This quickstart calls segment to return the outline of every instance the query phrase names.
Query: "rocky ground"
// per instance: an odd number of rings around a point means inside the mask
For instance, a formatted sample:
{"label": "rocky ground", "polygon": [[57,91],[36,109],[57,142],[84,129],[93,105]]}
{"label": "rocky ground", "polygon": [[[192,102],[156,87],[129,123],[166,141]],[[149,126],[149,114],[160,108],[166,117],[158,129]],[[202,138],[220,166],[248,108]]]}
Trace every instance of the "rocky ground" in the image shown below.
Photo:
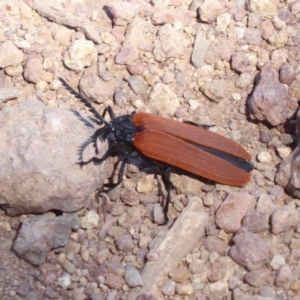
{"label": "rocky ground", "polygon": [[[300,1],[252,0],[179,0],[83,1],[1,0],[0,5],[0,158],[0,299],[96,299],[228,299],[243,300],[300,299],[300,236],[299,163],[297,107],[300,96],[300,24]],[[174,171],[171,176],[175,189],[172,195],[168,224],[162,227],[163,217],[160,201],[161,177],[156,175],[157,169],[133,153],[122,184],[108,193],[98,194],[94,191],[114,174],[115,159],[111,158],[100,165],[90,164],[81,168],[77,162],[95,154],[88,139],[95,130],[88,109],[62,85],[60,77],[90,101],[99,112],[111,104],[117,116],[137,111],[145,111],[182,121],[188,120],[201,124],[214,125],[208,129],[237,142],[251,154],[254,167],[249,184],[240,188],[216,184]],[[99,144],[99,149],[105,151],[105,144]]]}

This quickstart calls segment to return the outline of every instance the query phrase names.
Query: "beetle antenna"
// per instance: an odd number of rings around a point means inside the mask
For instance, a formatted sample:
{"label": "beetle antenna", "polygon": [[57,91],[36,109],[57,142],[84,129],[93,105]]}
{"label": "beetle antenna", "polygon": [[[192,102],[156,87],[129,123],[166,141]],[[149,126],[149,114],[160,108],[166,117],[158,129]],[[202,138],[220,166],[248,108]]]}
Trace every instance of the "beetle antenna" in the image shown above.
{"label": "beetle antenna", "polygon": [[[59,79],[67,90],[78,99],[82,102],[84,103],[84,104],[89,110],[96,118],[97,119],[100,120],[101,124],[103,124],[107,125],[107,123],[104,119],[92,105],[89,101],[76,91],[63,79],[59,77],[58,79]],[[96,119],[91,119],[94,121]]]}

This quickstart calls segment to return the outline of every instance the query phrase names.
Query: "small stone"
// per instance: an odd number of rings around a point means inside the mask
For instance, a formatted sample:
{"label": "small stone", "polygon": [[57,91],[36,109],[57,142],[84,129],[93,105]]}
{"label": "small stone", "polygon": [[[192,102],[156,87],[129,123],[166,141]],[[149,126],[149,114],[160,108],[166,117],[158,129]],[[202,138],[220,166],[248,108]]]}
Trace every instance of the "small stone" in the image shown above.
{"label": "small stone", "polygon": [[80,39],[73,42],[64,56],[64,62],[69,69],[76,71],[81,71],[86,67],[90,66],[96,63],[97,61],[97,51],[95,46],[92,41],[84,40],[85,39]]}
{"label": "small stone", "polygon": [[126,283],[127,283],[129,287],[133,288],[139,286],[143,286],[143,282],[142,278],[140,274],[135,267],[130,264],[127,264],[125,268],[125,277]]}
{"label": "small stone", "polygon": [[291,153],[292,151],[292,149],[288,147],[283,147],[284,146],[280,147],[276,147],[276,149],[280,157],[280,158],[284,159],[288,157]]}
{"label": "small stone", "polygon": [[294,281],[294,282],[290,284],[290,287],[289,285],[290,290],[297,292],[299,292],[300,290],[300,280],[298,280]]}
{"label": "small stone", "polygon": [[184,267],[180,267],[177,269],[172,271],[169,275],[171,278],[173,280],[178,283],[181,283],[187,281],[191,276],[190,272]]}
{"label": "small stone", "polygon": [[237,52],[232,55],[231,64],[232,69],[240,73],[249,73],[252,71],[252,67],[246,54],[242,52]]}
{"label": "small stone", "polygon": [[149,106],[153,108],[154,109],[164,110],[170,114],[170,115],[174,115],[180,104],[176,94],[170,89],[170,87],[162,83],[158,83],[156,84],[155,84],[149,96],[149,103],[148,101]]}
{"label": "small stone", "polygon": [[208,23],[213,23],[222,12],[224,8],[223,5],[223,3],[218,0],[217,1],[213,0],[206,0],[200,5],[199,10],[199,15],[201,20]]}
{"label": "small stone", "polygon": [[75,272],[76,268],[74,264],[68,261],[69,262],[64,263],[63,266],[66,271],[71,274],[73,274]]}
{"label": "small stone", "polygon": [[9,66],[16,66],[22,63],[23,61],[23,56],[24,58],[23,52],[16,47],[11,40],[7,40],[0,45],[0,68],[5,68]]}
{"label": "small stone", "polygon": [[145,64],[141,62],[137,61],[136,63],[127,65],[127,70],[133,75],[142,75],[145,70]]}
{"label": "small stone", "polygon": [[297,226],[299,224],[300,220],[300,215],[298,211],[293,207],[289,205],[285,205],[284,207],[278,209],[272,214],[271,219],[271,229],[273,234],[278,234],[286,231]]}
{"label": "small stone", "polygon": [[255,270],[249,272],[245,274],[244,278],[247,283],[252,286],[256,287],[260,287],[265,285],[269,285],[273,284],[274,280],[274,278],[271,274],[270,270],[269,270],[265,268],[261,269]]}
{"label": "small stone", "polygon": [[289,284],[291,282],[292,276],[292,271],[289,265],[285,264],[283,265],[280,266],[280,267],[277,271],[275,279],[275,285],[279,287],[282,287]]}
{"label": "small stone", "polygon": [[273,19],[273,23],[276,30],[281,30],[285,28],[286,28],[286,24],[285,21],[284,21],[280,18],[278,16],[274,16]]}
{"label": "small stone", "polygon": [[275,254],[269,264],[272,268],[274,270],[278,270],[280,266],[285,264],[285,258],[280,254]]}
{"label": "small stone", "polygon": [[110,254],[110,252],[108,248],[104,248],[100,250],[94,255],[95,260],[100,264],[102,264],[106,261]]}
{"label": "small stone", "polygon": [[246,40],[248,44],[255,45],[259,45],[261,42],[261,31],[260,29],[252,28],[246,28],[245,33],[245,40]]}
{"label": "small stone", "polygon": [[168,23],[160,27],[158,31],[156,39],[154,45],[153,54],[156,61],[163,61],[169,59],[180,58],[184,56],[185,54],[184,40],[183,33],[175,29],[172,25]]}
{"label": "small stone", "polygon": [[169,280],[165,282],[162,287],[162,293],[167,296],[173,296],[175,293],[176,284],[173,280]]}
{"label": "small stone", "polygon": [[291,12],[295,15],[297,15],[300,11],[300,5],[299,1],[294,1],[296,2],[292,3],[291,8]]}
{"label": "small stone", "polygon": [[116,240],[116,247],[117,247],[119,251],[124,251],[128,252],[132,250],[134,248],[134,244],[131,235],[127,234],[120,237]]}
{"label": "small stone", "polygon": [[188,283],[180,283],[176,285],[176,293],[180,295],[191,295],[195,292],[194,291],[192,284]]}
{"label": "small stone", "polygon": [[121,198],[124,203],[131,206],[138,205],[139,203],[139,195],[137,191],[133,188],[130,187],[122,189],[121,194]]}
{"label": "small stone", "polygon": [[249,73],[242,73],[239,77],[235,82],[236,87],[241,88],[239,89],[244,89],[248,88],[252,86],[254,81],[254,77],[253,74]]}
{"label": "small stone", "polygon": [[130,46],[123,46],[116,56],[115,59],[115,63],[117,64],[126,65],[131,64],[137,61],[139,57],[139,53],[136,47]]}
{"label": "small stone", "polygon": [[166,72],[165,72],[162,79],[165,84],[168,84],[175,81],[175,76],[173,72],[169,71],[168,71]]}
{"label": "small stone", "polygon": [[141,76],[131,76],[128,80],[128,81],[130,85],[135,94],[140,95],[146,95],[148,92],[149,88],[147,84],[144,81]]}
{"label": "small stone", "polygon": [[230,97],[231,85],[232,82],[222,79],[221,80],[217,79],[211,82],[205,83],[202,85],[200,87],[201,92],[207,97],[211,100],[217,103],[221,101]]}
{"label": "small stone", "polygon": [[89,229],[96,228],[98,227],[99,217],[99,216],[96,211],[90,210],[92,211],[88,211],[81,219],[81,227],[85,229]]}
{"label": "small stone", "polygon": [[217,22],[216,31],[221,32],[226,32],[226,30],[229,24],[230,24],[231,18],[231,14],[227,13],[223,13],[217,17]]}
{"label": "small stone", "polygon": [[161,25],[169,23],[173,25],[180,24],[180,26],[187,26],[191,17],[191,13],[187,10],[179,9],[175,9],[171,10],[167,8],[159,8],[161,9],[154,10],[154,12],[151,18],[154,25]]}
{"label": "small stone", "polygon": [[265,264],[269,259],[269,253],[265,241],[257,235],[247,230],[246,228],[242,227],[236,234],[233,239],[235,245],[231,247],[229,253],[230,257],[236,261],[239,264],[243,266],[247,269],[251,271],[252,270],[258,269],[265,265]]}
{"label": "small stone", "polygon": [[153,207],[152,213],[153,221],[158,224],[164,224],[165,220],[165,216],[163,211],[163,207],[158,203],[156,203]]}
{"label": "small stone", "polygon": [[275,15],[277,14],[277,9],[276,5],[273,1],[269,0],[249,0],[247,4],[250,12],[258,13],[265,17],[270,19],[271,18]]}
{"label": "small stone", "polygon": [[205,32],[201,31],[198,31],[196,35],[191,60],[195,68],[199,68],[202,66],[203,66],[207,51],[211,43],[211,41],[206,38],[206,36]]}
{"label": "small stone", "polygon": [[133,18],[137,15],[138,11],[138,9],[131,3],[129,2],[119,1],[115,3],[110,3],[106,5],[107,8],[111,15],[113,19],[113,22],[115,25],[122,26],[126,25],[131,22]]}
{"label": "small stone", "polygon": [[58,282],[59,286],[60,286],[64,289],[67,289],[68,287],[71,283],[71,276],[70,274],[65,272],[62,276],[58,278]]}
{"label": "small stone", "polygon": [[228,232],[234,232],[238,231],[241,226],[241,221],[244,215],[249,211],[255,208],[256,201],[254,197],[247,193],[230,192],[227,196],[225,200],[221,205],[218,210],[216,214],[216,222],[218,226]]}
{"label": "small stone", "polygon": [[240,101],[241,99],[241,95],[238,93],[234,93],[231,95],[231,99],[234,101]]}
{"label": "small stone", "polygon": [[257,86],[256,86],[249,99],[249,107],[251,116],[256,119],[260,121],[268,121],[272,126],[276,126],[285,122],[289,117],[291,111],[294,111],[294,99],[289,95],[287,87],[283,84],[279,82],[277,70],[273,67],[267,66],[262,69],[261,74],[261,78]]}
{"label": "small stone", "polygon": [[265,194],[264,193],[260,195],[257,201],[256,209],[261,212],[266,213],[267,219],[271,215],[276,207],[275,203],[272,200],[270,196],[271,195]]}
{"label": "small stone", "polygon": [[280,82],[281,82],[287,85],[291,85],[296,78],[296,74],[294,68],[291,66],[287,65],[283,64],[285,65],[282,65],[279,71],[279,78]]}
{"label": "small stone", "polygon": [[109,288],[118,290],[122,289],[123,285],[126,284],[126,283],[123,277],[110,273],[106,276],[105,283]]}
{"label": "small stone", "polygon": [[30,58],[26,63],[24,67],[24,75],[25,79],[29,81],[29,82],[36,83],[40,80],[41,80],[41,77],[43,69],[42,61],[40,59],[36,58]]}
{"label": "small stone", "polygon": [[271,154],[267,151],[262,151],[258,153],[257,158],[259,162],[266,163],[268,164],[272,162],[272,158]]}
{"label": "small stone", "polygon": [[258,211],[259,210],[252,210],[245,215],[242,220],[242,226],[247,227],[248,230],[253,232],[255,233],[263,231],[268,229],[269,227],[267,215],[266,213]]}
{"label": "small stone", "polygon": [[261,24],[262,20],[262,15],[257,13],[250,13],[248,19],[248,27],[252,28],[257,27]]}

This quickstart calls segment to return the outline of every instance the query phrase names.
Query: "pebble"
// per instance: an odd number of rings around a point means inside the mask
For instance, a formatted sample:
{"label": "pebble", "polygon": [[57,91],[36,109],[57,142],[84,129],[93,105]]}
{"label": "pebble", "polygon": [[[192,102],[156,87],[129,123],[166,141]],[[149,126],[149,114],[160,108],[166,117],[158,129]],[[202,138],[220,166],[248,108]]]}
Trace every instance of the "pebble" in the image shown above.
{"label": "pebble", "polygon": [[174,115],[177,109],[179,108],[180,104],[176,94],[170,89],[170,87],[162,83],[159,83],[155,84],[149,96],[148,104],[150,108],[157,109],[165,111],[171,115]]}
{"label": "pebble", "polygon": [[251,231],[255,233],[263,231],[268,229],[269,227],[269,221],[266,213],[258,211],[259,210],[254,210],[250,211],[243,217],[242,222],[242,226],[246,227],[249,231]]}
{"label": "pebble", "polygon": [[121,194],[121,198],[124,203],[131,206],[138,205],[139,203],[139,195],[135,189],[130,187],[122,189]]}
{"label": "pebble", "polygon": [[274,212],[271,216],[271,229],[273,234],[278,234],[286,231],[297,226],[298,225],[300,220],[300,216],[299,211],[298,211],[293,207],[289,205],[285,205],[285,206],[274,211]]}
{"label": "pebble", "polygon": [[247,269],[251,271],[252,270],[258,269],[264,266],[269,260],[269,252],[266,245],[265,241],[257,235],[248,231],[246,228],[242,227],[236,234],[233,239],[235,245],[230,248],[229,255],[233,259],[239,264],[243,266]]}
{"label": "pebble", "polygon": [[280,157],[281,158],[283,159],[288,157],[291,154],[292,150],[291,148],[287,147],[277,147],[276,149]]}
{"label": "pebble", "polygon": [[208,49],[211,43],[211,41],[206,38],[206,36],[205,32],[199,30],[196,35],[191,60],[195,68],[200,68],[203,64],[204,66],[204,60]]}
{"label": "pebble", "polygon": [[250,0],[248,4],[248,8],[250,12],[253,12],[258,13],[267,18],[270,19],[277,14],[277,9],[275,3],[274,3],[270,0],[261,0],[263,1],[257,0]]}
{"label": "pebble", "polygon": [[177,283],[175,289],[177,294],[178,293],[180,295],[192,295],[194,293],[194,289],[192,284],[188,283]]}
{"label": "pebble", "polygon": [[275,254],[269,264],[272,268],[274,270],[278,270],[280,266],[285,264],[285,258],[280,254]]}
{"label": "pebble", "polygon": [[24,56],[23,52],[16,47],[11,40],[7,40],[0,45],[0,66],[1,68],[5,68],[11,66],[16,66],[22,63],[24,58]]}
{"label": "pebble", "polygon": [[289,284],[291,282],[292,276],[292,271],[290,267],[288,265],[284,264],[282,265],[281,265],[277,271],[275,279],[275,285],[279,287],[282,287]]}
{"label": "pebble", "polygon": [[168,280],[163,284],[162,289],[162,293],[167,296],[173,296],[175,294],[176,284],[173,280]]}
{"label": "pebble", "polygon": [[131,22],[133,18],[137,15],[138,11],[138,10],[135,5],[129,2],[119,1],[115,2],[117,3],[110,3],[106,5],[108,12],[112,15],[113,21],[115,25],[122,26],[126,25]]}
{"label": "pebble", "polygon": [[[275,68],[270,66],[267,66],[262,69],[261,74],[261,79],[255,88],[249,99],[249,105],[251,113],[255,119],[262,121],[264,120],[274,126],[284,123],[287,119],[290,111],[294,105],[294,99],[289,96],[286,86],[279,82],[278,76],[279,78],[278,72]],[[262,104],[262,98],[264,103]]]}
{"label": "pebble", "polygon": [[234,232],[238,231],[241,226],[241,221],[244,215],[249,211],[254,209],[256,204],[255,198],[249,194],[244,192],[230,192],[227,196],[225,200],[221,205],[218,210],[216,214],[216,222],[218,226],[228,232]]}
{"label": "pebble", "polygon": [[81,219],[81,227],[85,229],[89,229],[96,228],[98,227],[99,217],[99,216],[96,211],[90,210],[92,211],[88,211]]}
{"label": "pebble", "polygon": [[135,48],[137,47],[129,46],[125,46],[121,48],[121,49],[118,53],[115,58],[115,63],[117,64],[126,65],[131,64],[137,61],[139,57],[139,54],[137,49]]}
{"label": "pebble", "polygon": [[268,163],[268,164],[272,162],[272,157],[270,153],[266,151],[262,151],[258,153],[257,158],[259,162],[264,163]]}
{"label": "pebble", "polygon": [[92,41],[85,40],[83,39],[78,39],[80,40],[73,41],[68,50],[65,54],[63,60],[67,67],[77,72],[81,71],[86,67],[90,66],[96,63],[97,59],[97,51],[95,46]]}
{"label": "pebble", "polygon": [[162,25],[158,31],[156,41],[154,45],[153,53],[155,60],[160,61],[170,58],[180,58],[184,56],[185,50],[184,45],[184,41],[182,33],[174,28],[171,24]]}
{"label": "pebble", "polygon": [[153,207],[152,213],[153,221],[158,224],[163,224],[165,221],[165,216],[163,211],[163,207],[158,203],[156,203]]}
{"label": "pebble", "polygon": [[222,12],[224,9],[223,4],[221,1],[217,0],[218,1],[210,0],[206,0],[200,5],[199,10],[199,14],[200,18],[203,22],[212,23],[216,20],[218,16],[220,16]]}
{"label": "pebble", "polygon": [[126,285],[126,283],[123,277],[110,273],[108,273],[107,277],[106,275],[105,283],[109,288],[113,289],[120,290],[125,283]]}
{"label": "pebble", "polygon": [[140,95],[146,95],[148,92],[149,87],[148,86],[143,80],[141,76],[131,76],[128,80],[130,86],[134,92],[135,94]]}
{"label": "pebble", "polygon": [[128,286],[132,288],[135,287],[139,286],[143,286],[144,284],[141,276],[137,269],[132,265],[131,264],[127,264],[125,268],[125,280]]}
{"label": "pebble", "polygon": [[60,285],[63,289],[67,289],[68,287],[71,283],[71,275],[69,273],[65,273],[60,277],[59,276],[58,281],[59,287]]}
{"label": "pebble", "polygon": [[131,235],[126,234],[116,239],[116,245],[119,251],[124,251],[128,252],[132,250],[134,246],[134,244]]}

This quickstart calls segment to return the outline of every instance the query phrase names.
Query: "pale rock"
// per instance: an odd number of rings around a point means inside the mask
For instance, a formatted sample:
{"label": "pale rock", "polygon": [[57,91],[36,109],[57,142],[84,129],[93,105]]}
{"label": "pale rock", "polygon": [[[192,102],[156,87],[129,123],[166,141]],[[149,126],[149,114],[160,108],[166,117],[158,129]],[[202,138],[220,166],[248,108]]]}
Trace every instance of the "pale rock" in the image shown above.
{"label": "pale rock", "polygon": [[99,216],[96,211],[92,210],[90,211],[88,211],[81,219],[81,227],[85,229],[90,229],[99,227],[98,226]]}
{"label": "pale rock", "polygon": [[263,15],[263,16],[267,18],[271,18],[277,14],[277,7],[275,2],[271,0],[249,0],[247,4],[248,9],[250,12],[259,13]]}
{"label": "pale rock", "polygon": [[278,270],[280,266],[285,264],[285,258],[280,254],[275,254],[272,259],[269,263],[269,264],[272,268],[274,270]]}
{"label": "pale rock", "polygon": [[132,3],[124,1],[118,1],[116,2],[110,3],[106,5],[106,7],[112,15],[113,21],[114,24],[120,26],[124,26],[131,22],[133,18],[137,15],[139,11],[138,10]]}
{"label": "pale rock", "polygon": [[23,61],[24,56],[22,51],[17,48],[13,43],[12,41],[8,40],[7,40],[0,45],[0,68],[5,68],[9,66],[16,66],[22,63]]}
{"label": "pale rock", "polygon": [[208,23],[212,23],[216,20],[218,16],[220,16],[224,9],[222,2],[218,0],[204,0],[204,2],[200,5],[199,10],[199,15],[201,20]]}
{"label": "pale rock", "polygon": [[98,56],[96,48],[92,41],[90,41],[82,39],[78,39],[71,44],[68,50],[65,54],[63,59],[66,66],[72,70],[77,71],[81,71],[86,67],[90,66],[96,63],[97,61],[97,56]]}
{"label": "pale rock", "polygon": [[180,104],[176,94],[170,89],[170,87],[162,83],[156,83],[153,88],[149,96],[149,101],[148,103],[151,108],[154,109],[164,110],[165,111],[171,115],[174,115],[177,109],[179,108]]}
{"label": "pale rock", "polygon": [[254,209],[256,202],[254,197],[247,193],[230,192],[224,201],[219,208],[216,214],[216,222],[218,226],[228,232],[234,232],[238,231],[241,226],[241,221],[245,214],[250,210]]}
{"label": "pale rock", "polygon": [[258,161],[262,163],[266,163],[268,164],[272,162],[272,158],[271,154],[267,151],[262,151],[258,153],[257,157]]}

